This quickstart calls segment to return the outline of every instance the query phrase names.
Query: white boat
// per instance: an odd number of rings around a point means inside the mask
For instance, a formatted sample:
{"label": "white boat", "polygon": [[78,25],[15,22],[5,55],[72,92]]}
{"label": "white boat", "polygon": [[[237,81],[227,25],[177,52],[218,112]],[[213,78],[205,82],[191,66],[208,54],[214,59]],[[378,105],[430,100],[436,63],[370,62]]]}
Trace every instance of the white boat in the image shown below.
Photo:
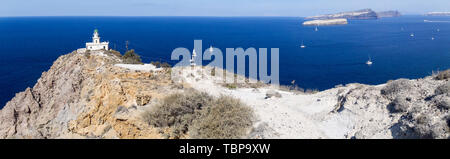
{"label": "white boat", "polygon": [[415,36],[414,33],[411,33],[410,36],[413,37]]}
{"label": "white boat", "polygon": [[369,60],[365,63],[370,66],[371,65],[374,63],[372,62],[370,57],[369,56]]}
{"label": "white boat", "polygon": [[315,29],[316,33],[318,31],[318,27],[316,25]]}
{"label": "white boat", "polygon": [[371,65],[374,63],[370,60],[369,60],[365,63],[370,66]]}
{"label": "white boat", "polygon": [[210,46],[209,51],[212,52],[213,52],[213,48],[214,47]]}
{"label": "white boat", "polygon": [[432,37],[431,40],[434,40],[436,38]]}
{"label": "white boat", "polygon": [[303,43],[303,41],[300,47],[302,48],[306,48],[306,47]]}
{"label": "white boat", "polygon": [[440,29],[437,29],[437,32],[440,32]]}

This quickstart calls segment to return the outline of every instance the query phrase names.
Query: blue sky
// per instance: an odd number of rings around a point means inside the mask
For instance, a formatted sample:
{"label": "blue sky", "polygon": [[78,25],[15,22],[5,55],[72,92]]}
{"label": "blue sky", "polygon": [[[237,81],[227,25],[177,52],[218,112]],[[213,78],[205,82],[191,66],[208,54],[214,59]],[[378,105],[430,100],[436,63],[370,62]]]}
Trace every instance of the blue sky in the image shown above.
{"label": "blue sky", "polygon": [[0,16],[4,17],[7,16],[306,16],[367,8],[371,8],[377,11],[390,10],[398,10],[405,14],[422,14],[431,11],[450,11],[450,0],[0,0]]}

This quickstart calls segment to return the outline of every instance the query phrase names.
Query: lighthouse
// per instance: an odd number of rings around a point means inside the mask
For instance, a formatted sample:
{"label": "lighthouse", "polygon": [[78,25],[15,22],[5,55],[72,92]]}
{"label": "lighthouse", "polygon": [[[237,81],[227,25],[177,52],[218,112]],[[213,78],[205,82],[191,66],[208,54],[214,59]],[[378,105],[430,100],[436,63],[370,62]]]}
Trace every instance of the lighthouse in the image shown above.
{"label": "lighthouse", "polygon": [[100,37],[98,31],[98,29],[95,29],[94,32],[92,39],[92,42],[90,42],[86,43],[86,49],[89,50],[93,51],[96,50],[109,50],[109,42],[102,42],[100,41]]}
{"label": "lighthouse", "polygon": [[192,57],[190,61],[190,65],[192,66],[196,66],[195,57],[196,59],[196,52],[194,48],[193,52]]}

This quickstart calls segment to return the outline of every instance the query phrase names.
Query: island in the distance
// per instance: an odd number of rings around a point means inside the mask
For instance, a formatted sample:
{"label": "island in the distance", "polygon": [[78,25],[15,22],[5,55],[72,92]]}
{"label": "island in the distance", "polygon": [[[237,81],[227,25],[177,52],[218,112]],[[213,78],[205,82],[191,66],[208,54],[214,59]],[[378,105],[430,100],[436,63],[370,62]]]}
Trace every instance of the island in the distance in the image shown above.
{"label": "island in the distance", "polygon": [[304,19],[308,20],[303,23],[303,25],[307,26],[332,25],[343,25],[348,24],[348,20],[372,20],[387,17],[396,17],[401,16],[400,12],[396,11],[390,11],[376,12],[371,9],[364,9],[360,10],[347,12],[343,12],[334,14],[329,14],[314,16],[307,17]]}
{"label": "island in the distance", "polygon": [[395,11],[389,11],[377,12],[377,14],[378,18],[393,17],[397,17],[401,16],[401,13],[399,11],[393,10]]}
{"label": "island in the distance", "polygon": [[305,21],[303,24],[303,25],[308,26],[316,26],[333,25],[343,25],[348,24],[348,23],[347,19],[343,18],[339,18],[341,19],[329,19],[317,20]]}
{"label": "island in the distance", "polygon": [[430,12],[424,15],[428,16],[450,16],[450,12]]}
{"label": "island in the distance", "polygon": [[378,16],[376,12],[370,9],[362,9],[362,10],[346,12],[344,12],[333,14],[329,14],[316,16],[306,17],[305,19],[317,20],[320,19],[337,19],[341,18],[350,19],[378,19]]}

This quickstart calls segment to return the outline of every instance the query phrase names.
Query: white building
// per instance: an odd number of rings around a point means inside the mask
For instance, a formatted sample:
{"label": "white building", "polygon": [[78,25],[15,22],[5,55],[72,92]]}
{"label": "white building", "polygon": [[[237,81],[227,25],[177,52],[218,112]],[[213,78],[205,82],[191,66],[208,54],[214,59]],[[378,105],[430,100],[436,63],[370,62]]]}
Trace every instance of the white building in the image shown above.
{"label": "white building", "polygon": [[97,28],[96,30],[95,28],[92,40],[94,41],[86,43],[86,49],[89,50],[109,50],[109,42],[100,42],[100,38],[98,32]]}

